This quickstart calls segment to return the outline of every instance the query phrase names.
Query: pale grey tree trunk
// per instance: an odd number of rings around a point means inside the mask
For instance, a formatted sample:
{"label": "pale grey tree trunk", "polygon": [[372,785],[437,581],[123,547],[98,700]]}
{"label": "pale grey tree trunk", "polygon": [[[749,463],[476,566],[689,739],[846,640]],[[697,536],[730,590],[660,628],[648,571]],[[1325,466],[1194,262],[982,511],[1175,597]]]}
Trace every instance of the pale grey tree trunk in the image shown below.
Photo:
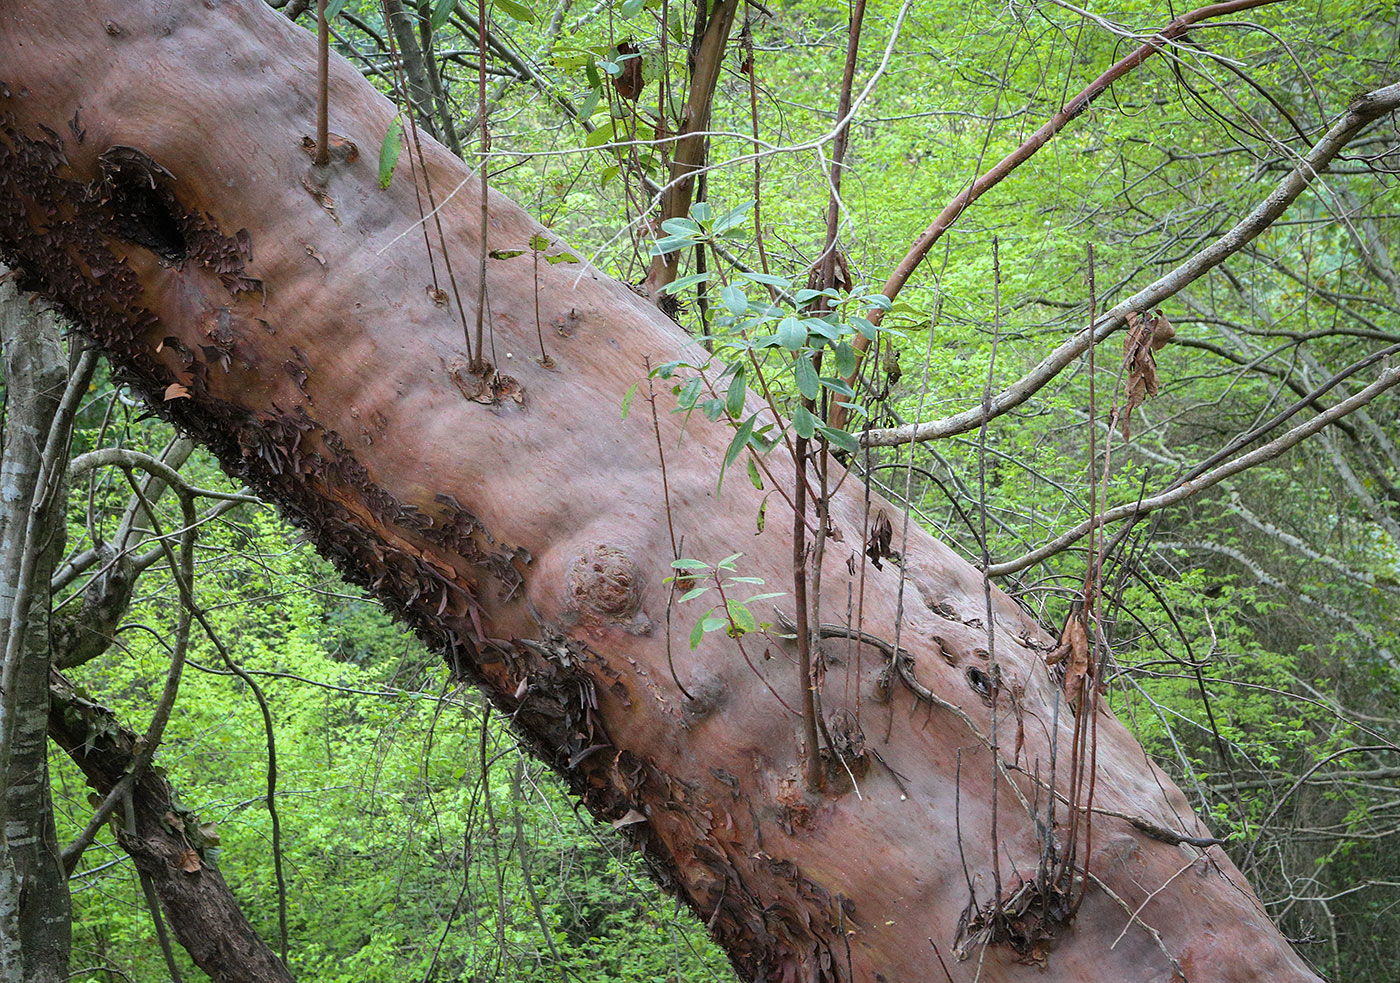
{"label": "pale grey tree trunk", "polygon": [[57,324],[44,308],[34,307],[8,279],[0,285],[0,342],[4,348],[6,411],[0,477],[0,654],[0,816],[0,980],[45,983],[67,979],[70,941],[70,899],[56,841],[47,767],[49,644],[49,580],[64,543],[61,494],[50,494],[47,502],[37,500],[46,490],[61,491],[61,473],[66,464],[67,440],[58,443],[62,453],[45,462],[44,455],[68,377],[67,362]]}

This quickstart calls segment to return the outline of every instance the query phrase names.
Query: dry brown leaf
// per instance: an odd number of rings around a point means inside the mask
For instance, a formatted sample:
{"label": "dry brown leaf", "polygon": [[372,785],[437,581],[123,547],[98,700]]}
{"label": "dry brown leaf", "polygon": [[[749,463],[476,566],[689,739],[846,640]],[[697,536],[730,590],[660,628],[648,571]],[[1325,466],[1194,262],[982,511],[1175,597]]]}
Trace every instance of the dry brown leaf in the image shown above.
{"label": "dry brown leaf", "polygon": [[645,85],[642,69],[642,62],[638,46],[628,40],[618,44],[617,49],[620,60],[621,72],[612,79],[613,87],[620,97],[628,101],[635,101],[641,93]]}
{"label": "dry brown leaf", "polygon": [[181,855],[180,867],[184,872],[193,874],[199,872],[201,865],[201,861],[197,852],[191,848],[186,848]]}
{"label": "dry brown leaf", "polygon": [[1130,418],[1133,410],[1158,392],[1158,381],[1153,350],[1155,320],[1149,320],[1133,312],[1128,315],[1128,331],[1124,345],[1123,373],[1126,378],[1125,398],[1120,419],[1124,441],[1130,440]]}
{"label": "dry brown leaf", "polygon": [[166,389],[164,393],[164,400],[167,401],[183,398],[190,399],[190,394],[187,388],[179,383],[171,383]]}
{"label": "dry brown leaf", "polygon": [[1174,338],[1176,331],[1174,327],[1164,314],[1163,310],[1159,308],[1155,313],[1153,324],[1152,349],[1155,353],[1163,348]]}
{"label": "dry brown leaf", "polygon": [[882,569],[882,559],[893,558],[894,554],[891,549],[893,533],[893,527],[883,507],[876,514],[872,522],[867,536],[865,553],[870,559],[877,570]]}
{"label": "dry brown leaf", "polygon": [[1065,661],[1064,690],[1072,705],[1077,705],[1080,691],[1085,680],[1091,676],[1087,630],[1082,604],[1076,600],[1063,627],[1058,644],[1046,657],[1046,663],[1049,667]]}

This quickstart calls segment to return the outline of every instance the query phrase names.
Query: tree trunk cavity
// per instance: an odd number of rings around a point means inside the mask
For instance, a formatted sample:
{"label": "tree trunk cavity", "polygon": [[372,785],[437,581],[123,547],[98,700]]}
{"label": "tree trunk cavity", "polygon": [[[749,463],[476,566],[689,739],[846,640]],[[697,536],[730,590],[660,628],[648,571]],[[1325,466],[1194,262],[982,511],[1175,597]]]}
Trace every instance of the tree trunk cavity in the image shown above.
{"label": "tree trunk cavity", "polygon": [[[465,311],[442,305],[421,232],[413,179],[460,190],[439,212],[454,270],[477,270],[481,203],[465,165],[435,143],[380,192],[374,156],[396,110],[343,61],[331,64],[330,127],[360,147],[314,180],[301,141],[315,131],[314,39],[255,0],[148,5],[11,2],[0,50],[0,245],[33,287],[65,304],[135,389],[293,519],[350,578],[373,592],[507,712],[539,755],[567,776],[594,816],[623,828],[660,878],[705,920],[746,981],[922,981],[942,977],[930,940],[950,954],[973,886],[986,903],[997,854],[1009,897],[1016,874],[1033,877],[1040,851],[1036,824],[1016,800],[1047,803],[1028,771],[1048,777],[1052,743],[1068,749],[1075,721],[1042,659],[1055,643],[1009,599],[995,590],[989,619],[979,574],[939,542],[912,529],[903,566],[863,567],[864,493],[850,481],[830,505],[841,539],[826,550],[820,623],[844,622],[846,588],[863,576],[862,630],[891,641],[902,596],[906,684],[876,703],[887,662],[879,645],[828,639],[827,711],[853,723],[844,742],[876,749],[888,768],[851,756],[859,796],[834,759],[821,794],[802,789],[800,721],[780,705],[799,706],[802,688],[786,642],[770,641],[771,659],[751,669],[724,632],[711,632],[693,653],[684,641],[698,612],[682,604],[666,615],[672,545],[650,413],[620,414],[624,395],[654,365],[691,351],[683,331],[625,287],[574,263],[533,265],[530,238],[551,235],[504,197],[490,197],[490,231],[491,257],[484,299],[473,273],[458,282]],[[1096,808],[1091,873],[1082,909],[1034,950],[1007,938],[948,965],[954,980],[1312,980],[1222,849],[1165,840],[1208,836],[1179,791],[1105,708],[1098,713]],[[687,555],[711,562],[741,550],[740,572],[777,589],[791,578],[791,524],[776,520],[754,533],[762,495],[738,476],[715,488],[730,430],[668,413],[674,399],[661,391],[659,436],[668,458],[670,519]],[[1027,719],[1020,770],[1003,775],[993,853],[991,725],[993,698],[1005,734],[1014,692]],[[471,375],[462,330],[487,303],[489,376]],[[990,629],[1004,686],[988,693]],[[550,359],[534,360],[540,330]]]}

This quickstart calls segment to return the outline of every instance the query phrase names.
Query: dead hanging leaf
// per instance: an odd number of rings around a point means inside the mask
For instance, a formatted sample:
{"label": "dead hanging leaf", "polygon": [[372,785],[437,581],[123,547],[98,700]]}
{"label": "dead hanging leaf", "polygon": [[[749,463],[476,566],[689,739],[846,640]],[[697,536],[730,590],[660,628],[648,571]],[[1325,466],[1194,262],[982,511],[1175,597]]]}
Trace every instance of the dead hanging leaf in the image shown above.
{"label": "dead hanging leaf", "polygon": [[1082,601],[1076,600],[1073,605],[1060,636],[1059,645],[1046,656],[1046,665],[1053,666],[1063,661],[1066,665],[1064,683],[1064,690],[1072,706],[1076,707],[1084,684],[1091,676],[1087,630]]}
{"label": "dead hanging leaf", "polygon": [[164,400],[169,401],[182,398],[186,399],[190,398],[190,394],[187,388],[179,383],[171,383],[166,389],[164,393]]}
{"label": "dead hanging leaf", "polygon": [[1158,392],[1158,380],[1154,355],[1154,330],[1157,319],[1150,320],[1132,311],[1127,317],[1128,331],[1124,345],[1123,375],[1126,379],[1125,397],[1121,415],[1121,424],[1124,441],[1130,440],[1130,419],[1132,411]]}
{"label": "dead hanging leaf", "polygon": [[898,382],[902,376],[902,370],[895,347],[891,345],[885,349],[883,367],[887,381],[892,385]]}
{"label": "dead hanging leaf", "polygon": [[215,847],[219,846],[221,841],[216,822],[210,821],[199,824],[198,830],[205,845]]}
{"label": "dead hanging leaf", "polygon": [[1072,696],[1077,695],[1079,683],[1089,673],[1089,628],[1084,619],[1084,601],[1078,599],[1070,607],[1070,616],[1064,620],[1064,627],[1060,633],[1060,642],[1046,657],[1046,665],[1065,664],[1064,681],[1064,692]]}
{"label": "dead hanging leaf", "polygon": [[187,847],[183,852],[181,856],[180,867],[184,872],[193,874],[199,872],[201,865],[201,861],[197,852],[193,849]]}
{"label": "dead hanging leaf", "polygon": [[888,558],[892,559],[897,557],[891,549],[893,533],[893,527],[883,507],[876,513],[867,536],[865,552],[877,570],[882,569],[882,561]]}
{"label": "dead hanging leaf", "polygon": [[[850,269],[848,257],[838,245],[832,245],[835,254],[834,273],[834,281],[831,285],[837,290],[844,293],[849,293],[856,285]],[[823,265],[822,259],[820,258],[809,268],[807,286],[811,289],[818,290],[822,289],[827,285],[820,282]]]}
{"label": "dead hanging leaf", "polygon": [[1177,331],[1166,317],[1162,309],[1157,308],[1153,322],[1152,349],[1155,352],[1162,350],[1174,337]]}
{"label": "dead hanging leaf", "polygon": [[639,47],[630,41],[623,41],[617,45],[618,59],[621,71],[612,80],[613,87],[620,97],[628,101],[635,101],[641,93],[645,84],[642,71],[642,61]]}
{"label": "dead hanging leaf", "polygon": [[1009,691],[1010,695],[1010,702],[1016,722],[1016,729],[1014,755],[1014,763],[1019,767],[1019,757],[1025,746],[1025,712],[1023,703],[1024,695],[1024,683],[1019,681],[1012,684]]}

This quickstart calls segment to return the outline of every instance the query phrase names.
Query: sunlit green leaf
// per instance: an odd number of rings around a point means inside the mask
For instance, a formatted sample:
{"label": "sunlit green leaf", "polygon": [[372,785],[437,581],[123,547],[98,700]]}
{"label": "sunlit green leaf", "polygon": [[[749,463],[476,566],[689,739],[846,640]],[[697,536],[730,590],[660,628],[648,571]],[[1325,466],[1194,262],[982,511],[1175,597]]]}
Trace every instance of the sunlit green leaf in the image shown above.
{"label": "sunlit green leaf", "polygon": [[381,190],[387,190],[391,182],[393,174],[401,152],[403,127],[401,116],[395,116],[388,129],[381,144],[378,169],[378,185]]}
{"label": "sunlit green leaf", "polygon": [[536,23],[536,17],[529,7],[517,0],[493,0],[494,7],[513,19],[523,23]]}
{"label": "sunlit green leaf", "polygon": [[741,602],[735,599],[731,599],[726,602],[726,609],[733,625],[744,632],[752,632],[757,630],[757,622],[751,611]]}

